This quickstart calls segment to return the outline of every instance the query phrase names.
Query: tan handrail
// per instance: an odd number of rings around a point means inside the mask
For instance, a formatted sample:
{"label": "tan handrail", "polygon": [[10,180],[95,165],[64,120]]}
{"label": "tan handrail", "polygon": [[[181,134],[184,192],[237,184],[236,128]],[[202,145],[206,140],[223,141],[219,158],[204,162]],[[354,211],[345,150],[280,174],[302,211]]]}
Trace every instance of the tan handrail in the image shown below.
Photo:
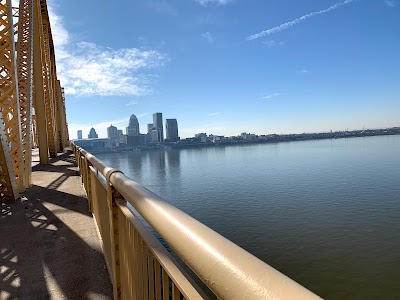
{"label": "tan handrail", "polygon": [[132,180],[121,172],[117,172],[106,164],[91,154],[78,147],[76,147],[94,167],[106,178],[108,172],[112,172],[108,179],[117,192],[119,192],[154,229],[169,245],[173,250],[197,275],[219,299],[319,299],[319,297],[294,281],[198,221]]}

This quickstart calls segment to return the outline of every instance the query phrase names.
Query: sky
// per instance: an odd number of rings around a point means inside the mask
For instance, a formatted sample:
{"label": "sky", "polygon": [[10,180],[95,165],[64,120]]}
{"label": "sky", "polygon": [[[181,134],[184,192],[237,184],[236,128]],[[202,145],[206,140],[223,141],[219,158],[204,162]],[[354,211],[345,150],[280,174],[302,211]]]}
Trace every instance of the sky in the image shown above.
{"label": "sky", "polygon": [[177,118],[181,137],[189,137],[200,132],[229,136],[247,132],[258,134],[316,132],[336,130],[400,126],[400,0],[306,0],[302,1],[284,0],[152,0],[118,1],[113,4],[90,0],[48,0],[54,42],[56,47],[57,73],[66,92],[66,105],[70,136],[73,140],[79,128],[86,137],[91,127],[95,128],[100,137],[107,137],[106,128],[112,124],[125,131],[131,113],[138,117],[142,134],[146,132],[147,123],[152,123],[152,113],[163,112],[163,118]]}

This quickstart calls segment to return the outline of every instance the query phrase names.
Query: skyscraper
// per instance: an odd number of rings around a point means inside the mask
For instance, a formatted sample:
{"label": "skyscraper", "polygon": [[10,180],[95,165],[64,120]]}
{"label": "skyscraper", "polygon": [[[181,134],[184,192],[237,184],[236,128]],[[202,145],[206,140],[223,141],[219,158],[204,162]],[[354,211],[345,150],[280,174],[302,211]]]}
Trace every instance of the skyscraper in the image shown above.
{"label": "skyscraper", "polygon": [[[153,116],[153,135],[152,133],[153,138],[153,142],[163,142],[164,138],[163,132],[163,128],[162,113],[154,113]],[[154,133],[154,131],[157,131],[157,133]],[[154,139],[156,138],[157,140]]]}
{"label": "skyscraper", "polygon": [[78,130],[77,133],[77,137],[78,139],[82,139],[82,130]]}
{"label": "skyscraper", "polygon": [[147,135],[146,139],[147,143],[151,143],[152,141],[152,136],[153,124],[147,124]]}
{"label": "skyscraper", "polygon": [[117,127],[116,127],[111,124],[111,126],[107,128],[107,137],[111,139],[113,139],[117,137],[118,135],[118,131]]}
{"label": "skyscraper", "polygon": [[166,139],[171,142],[175,142],[179,140],[178,127],[177,120],[175,119],[166,119]]}
{"label": "skyscraper", "polygon": [[128,127],[126,127],[126,132],[127,136],[135,136],[140,135],[139,124],[137,117],[133,114],[132,114],[130,118]]}
{"label": "skyscraper", "polygon": [[119,143],[118,136],[118,131],[117,127],[116,127],[111,124],[111,126],[107,128],[107,137],[110,139],[112,147],[117,146],[115,145],[119,144],[118,141]]}
{"label": "skyscraper", "polygon": [[96,132],[94,128],[91,128],[89,133],[88,138],[98,138],[98,134]]}

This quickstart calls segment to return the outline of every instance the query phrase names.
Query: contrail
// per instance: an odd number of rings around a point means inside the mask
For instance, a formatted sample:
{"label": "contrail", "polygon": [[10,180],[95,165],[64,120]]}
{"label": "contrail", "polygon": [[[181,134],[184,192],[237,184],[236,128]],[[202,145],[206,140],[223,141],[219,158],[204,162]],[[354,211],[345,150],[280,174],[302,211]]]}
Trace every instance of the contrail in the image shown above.
{"label": "contrail", "polygon": [[346,0],[343,2],[337,3],[324,10],[317,11],[307,14],[292,21],[287,22],[272,28],[247,37],[246,40],[252,40],[268,35],[279,32],[297,24],[305,20],[314,16],[323,14],[328,12],[334,10],[339,7],[350,3],[356,1],[354,0]]}
{"label": "contrail", "polygon": [[269,99],[273,97],[279,96],[282,94],[280,93],[275,93],[270,95],[269,95],[258,98],[258,99],[262,100],[260,99]]}

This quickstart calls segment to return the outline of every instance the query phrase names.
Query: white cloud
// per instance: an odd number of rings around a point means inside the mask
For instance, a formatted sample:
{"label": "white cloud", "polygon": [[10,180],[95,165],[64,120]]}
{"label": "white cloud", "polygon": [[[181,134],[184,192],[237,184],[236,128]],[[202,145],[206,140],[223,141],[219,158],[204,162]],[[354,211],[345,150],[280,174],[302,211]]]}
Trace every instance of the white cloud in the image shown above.
{"label": "white cloud", "polygon": [[70,42],[70,37],[69,33],[65,28],[63,24],[63,17],[55,14],[53,9],[51,5],[48,5],[49,19],[50,17],[52,35],[56,53],[56,57],[57,61],[72,56],[66,48]]}
{"label": "white cloud", "polygon": [[72,43],[70,35],[63,24],[63,18],[55,13],[53,7],[49,6],[49,16],[51,20],[52,32],[55,48],[58,76],[62,83],[67,94],[86,95],[99,95],[103,96],[112,95],[125,95],[138,96],[148,94],[152,92],[151,85],[153,76],[148,71],[162,66],[168,59],[165,55],[155,50],[144,50],[136,48],[130,48],[114,49],[97,45],[93,43],[87,42]]}
{"label": "white cloud", "polygon": [[252,40],[275,33],[285,30],[305,20],[314,16],[323,14],[328,12],[334,10],[339,7],[350,3],[356,1],[354,0],[345,0],[345,1],[338,3],[335,4],[326,9],[318,11],[313,12],[302,16],[292,21],[287,22],[272,28],[265,30],[253,35],[247,37],[246,39],[248,40]]}
{"label": "white cloud", "polygon": [[392,0],[388,0],[384,2],[386,3],[385,4],[389,7],[393,8],[397,5],[396,2],[397,1]]}
{"label": "white cloud", "polygon": [[281,95],[281,93],[275,93],[273,94],[272,94],[260,97],[258,99],[262,100],[267,99],[272,99],[270,98],[276,97]]}
{"label": "white cloud", "polygon": [[209,4],[214,5],[225,5],[231,2],[231,0],[194,0],[203,6],[208,6]]}
{"label": "white cloud", "polygon": [[209,32],[204,32],[206,33],[201,34],[202,37],[210,43],[213,43],[215,40],[215,38],[213,34]]}
{"label": "white cloud", "polygon": [[214,112],[216,113],[211,113],[206,116],[210,116],[208,117],[212,116],[215,116],[221,114],[218,112]]}

